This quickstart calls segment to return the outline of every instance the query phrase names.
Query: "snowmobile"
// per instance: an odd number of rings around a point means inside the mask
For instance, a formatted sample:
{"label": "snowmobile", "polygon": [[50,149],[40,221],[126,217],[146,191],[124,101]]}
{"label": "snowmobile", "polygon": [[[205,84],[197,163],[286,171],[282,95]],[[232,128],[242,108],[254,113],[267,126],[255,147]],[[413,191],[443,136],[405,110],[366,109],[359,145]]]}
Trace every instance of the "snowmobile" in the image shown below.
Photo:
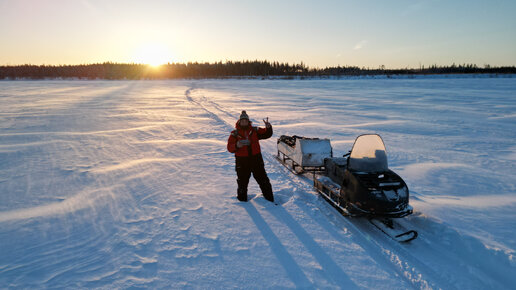
{"label": "snowmobile", "polygon": [[394,220],[394,218],[401,218],[411,214],[413,210],[409,203],[409,190],[403,179],[388,167],[387,155],[384,143],[381,137],[376,134],[359,135],[355,141],[351,151],[342,157],[333,157],[333,152],[329,139],[309,138],[297,136],[281,136],[278,140],[278,160],[296,174],[311,172],[315,188],[326,200],[345,216],[360,217],[365,217],[376,227],[397,241],[404,242],[417,238],[417,231],[407,230]]}

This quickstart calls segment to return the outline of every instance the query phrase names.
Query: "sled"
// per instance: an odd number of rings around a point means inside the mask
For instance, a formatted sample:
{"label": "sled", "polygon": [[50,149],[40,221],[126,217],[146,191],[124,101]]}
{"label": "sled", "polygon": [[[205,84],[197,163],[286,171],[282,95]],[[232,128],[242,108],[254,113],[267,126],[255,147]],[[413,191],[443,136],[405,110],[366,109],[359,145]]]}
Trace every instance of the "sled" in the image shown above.
{"label": "sled", "polygon": [[308,172],[319,172],[324,170],[324,159],[333,157],[332,148],[329,139],[310,138],[298,136],[290,136],[282,135],[277,142],[277,157],[280,162],[291,170],[293,173],[298,174]]}

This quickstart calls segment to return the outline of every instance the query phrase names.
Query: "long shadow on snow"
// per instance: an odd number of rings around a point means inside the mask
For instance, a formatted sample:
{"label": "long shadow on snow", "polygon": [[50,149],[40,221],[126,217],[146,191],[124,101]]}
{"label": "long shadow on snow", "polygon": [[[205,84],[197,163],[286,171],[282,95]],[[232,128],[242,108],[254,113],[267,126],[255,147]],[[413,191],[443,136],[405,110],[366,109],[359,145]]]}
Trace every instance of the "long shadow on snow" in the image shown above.
{"label": "long shadow on snow", "polygon": [[[393,275],[397,275],[408,284],[400,284],[400,287],[408,287],[408,285],[412,285],[416,288],[422,289],[430,287],[433,288],[438,288],[437,286],[421,278],[416,281],[411,281],[406,275],[407,272],[394,266],[390,258],[385,255],[381,248],[377,247],[374,242],[370,241],[375,237],[370,236],[366,228],[350,221],[351,225],[347,224],[344,225],[346,232],[350,233],[349,235],[335,229],[342,226],[338,219],[353,219],[344,217],[329,204],[325,200],[320,200],[321,204],[315,205],[321,210],[313,220],[315,221],[324,229],[338,241],[345,241],[349,239],[356,243],[368,253],[369,253],[376,263],[377,263],[387,272],[394,271]],[[307,207],[303,206],[297,207],[308,215],[314,215],[314,213],[309,211]],[[357,234],[358,231],[363,234]],[[414,273],[415,275],[419,275],[419,273]],[[452,286],[446,285],[450,288]],[[317,197],[321,199],[323,197]]]}
{"label": "long shadow on snow", "polygon": [[290,279],[296,286],[296,288],[309,287],[312,285],[297,263],[284,247],[279,239],[274,233],[252,203],[248,203],[244,207],[247,212],[269,245],[272,251],[285,270]]}
{"label": "long shadow on snow", "polygon": [[[358,288],[354,282],[350,280],[348,276],[304,229],[282,206],[274,206],[270,211],[279,221],[283,223],[296,235],[299,240],[318,262],[322,267],[328,281],[333,282],[334,285],[348,289]],[[273,251],[291,279],[296,285],[296,287],[305,287],[311,284],[307,278],[288,252],[286,250],[279,240],[253,205],[249,204],[245,208],[261,232],[264,237],[270,245]],[[305,280],[300,280],[300,277]]]}
{"label": "long shadow on snow", "polygon": [[270,211],[278,220],[282,222],[296,235],[299,240],[318,262],[321,265],[328,280],[334,282],[334,284],[340,287],[344,287],[347,289],[356,289],[358,287],[348,276],[310,235],[283,207],[279,206],[280,207],[275,207]]}

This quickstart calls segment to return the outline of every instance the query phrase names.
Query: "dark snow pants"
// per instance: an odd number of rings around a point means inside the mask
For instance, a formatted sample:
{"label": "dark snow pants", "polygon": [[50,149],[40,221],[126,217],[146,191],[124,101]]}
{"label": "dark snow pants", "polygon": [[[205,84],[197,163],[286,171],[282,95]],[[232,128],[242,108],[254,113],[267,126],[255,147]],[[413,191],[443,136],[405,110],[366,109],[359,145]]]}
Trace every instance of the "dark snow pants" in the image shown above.
{"label": "dark snow pants", "polygon": [[273,193],[271,184],[266,172],[264,168],[264,164],[263,159],[261,154],[257,154],[252,156],[246,157],[236,157],[236,162],[237,182],[238,186],[237,193],[237,198],[241,201],[247,201],[247,190],[250,177],[252,172],[254,178],[257,182],[264,196],[264,198],[272,202],[274,201]]}

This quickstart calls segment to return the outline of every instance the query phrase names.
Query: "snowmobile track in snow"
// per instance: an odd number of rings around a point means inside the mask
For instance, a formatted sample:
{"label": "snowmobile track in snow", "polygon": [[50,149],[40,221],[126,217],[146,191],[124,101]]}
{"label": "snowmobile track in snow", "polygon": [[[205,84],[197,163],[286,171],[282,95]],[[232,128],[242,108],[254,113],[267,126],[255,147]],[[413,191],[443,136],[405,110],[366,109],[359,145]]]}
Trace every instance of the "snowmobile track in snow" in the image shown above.
{"label": "snowmobile track in snow", "polygon": [[[194,100],[194,99],[191,95],[195,88],[191,88],[185,91],[185,96],[188,102],[200,107],[203,110],[214,120],[221,125],[224,125],[228,127],[229,132],[233,130],[234,128],[231,124],[231,123],[223,119],[217,114],[211,110],[210,110],[202,103],[198,101]],[[220,106],[216,105],[214,102],[210,101],[210,104],[214,105],[219,111],[229,115],[232,117],[227,111],[220,110]]]}

